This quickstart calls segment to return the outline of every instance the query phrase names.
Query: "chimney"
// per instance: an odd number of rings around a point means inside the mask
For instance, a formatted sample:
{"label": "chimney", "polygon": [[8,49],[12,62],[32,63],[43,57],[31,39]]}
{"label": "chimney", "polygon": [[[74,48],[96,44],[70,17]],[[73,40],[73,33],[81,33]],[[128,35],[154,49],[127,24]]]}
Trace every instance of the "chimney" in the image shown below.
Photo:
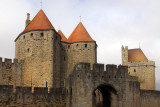
{"label": "chimney", "polygon": [[25,25],[26,28],[30,22],[30,13],[27,13],[27,17]]}

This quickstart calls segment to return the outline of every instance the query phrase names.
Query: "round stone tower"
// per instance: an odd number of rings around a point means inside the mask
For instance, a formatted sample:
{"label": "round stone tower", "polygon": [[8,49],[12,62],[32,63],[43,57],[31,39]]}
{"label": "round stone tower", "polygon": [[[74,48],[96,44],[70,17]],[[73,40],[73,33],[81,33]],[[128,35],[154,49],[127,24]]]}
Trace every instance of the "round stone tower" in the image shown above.
{"label": "round stone tower", "polygon": [[[81,21],[72,33],[68,39],[68,43],[69,43],[67,47],[65,48],[68,48],[68,59],[69,57],[68,63],[68,67],[67,76],[72,72],[76,63],[81,62],[91,63],[92,64],[97,63],[97,46],[96,41],[93,40],[83,25]],[[92,68],[92,65],[91,66]]]}
{"label": "round stone tower", "polygon": [[60,73],[59,75],[60,69],[60,44],[61,36],[57,34],[57,33],[51,23],[48,19],[43,10],[40,10],[36,16],[34,18],[26,27],[24,31],[16,38],[15,43],[16,44],[15,48],[15,58],[24,60],[24,86],[41,87],[59,87],[60,84],[58,78],[59,80]]}

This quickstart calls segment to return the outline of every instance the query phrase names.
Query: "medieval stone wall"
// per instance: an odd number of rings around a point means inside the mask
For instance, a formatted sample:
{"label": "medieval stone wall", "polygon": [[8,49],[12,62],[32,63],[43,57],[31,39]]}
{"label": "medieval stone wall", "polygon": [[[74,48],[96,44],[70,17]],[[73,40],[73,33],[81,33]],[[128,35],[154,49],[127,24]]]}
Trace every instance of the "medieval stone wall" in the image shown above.
{"label": "medieval stone wall", "polygon": [[4,59],[4,60],[3,62],[1,57],[0,59],[0,85],[13,85],[14,87],[17,86],[23,86],[23,75],[24,71],[23,62],[24,64],[23,60],[19,60],[15,59],[14,60],[13,62],[12,59]]}
{"label": "medieval stone wall", "polygon": [[140,93],[141,98],[140,96],[141,99],[141,107],[159,107],[160,105],[160,91],[146,90],[141,90]]}
{"label": "medieval stone wall", "polygon": [[[61,37],[53,30],[50,30],[46,31],[33,31],[22,34],[17,38],[15,42],[16,42],[15,57],[18,59],[23,59],[24,61],[24,86],[43,87],[45,87],[47,84],[48,86],[49,87],[53,87],[53,85],[59,87],[60,82],[59,84],[60,73],[59,75],[60,69],[60,41]],[[53,82],[54,80],[54,84]]]}
{"label": "medieval stone wall", "polygon": [[[65,93],[66,93],[65,89],[60,88],[54,89],[53,88],[49,89],[44,87],[34,87],[34,92],[33,92],[31,87],[16,87],[16,91],[14,93],[13,89],[14,90],[13,86],[4,85],[0,85],[0,106],[6,107],[7,106],[11,107],[15,106],[22,107],[65,107],[66,104],[65,99]],[[50,90],[50,92],[47,91]]]}

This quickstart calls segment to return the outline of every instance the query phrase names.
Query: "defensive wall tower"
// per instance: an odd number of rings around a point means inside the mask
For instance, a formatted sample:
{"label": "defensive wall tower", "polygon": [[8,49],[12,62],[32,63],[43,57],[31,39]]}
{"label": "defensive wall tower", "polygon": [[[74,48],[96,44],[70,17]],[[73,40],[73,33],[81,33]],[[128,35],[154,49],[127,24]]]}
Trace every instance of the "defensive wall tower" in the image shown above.
{"label": "defensive wall tower", "polygon": [[[60,85],[60,83],[58,79],[60,78],[60,44],[61,36],[57,33],[49,20],[42,9],[41,9],[31,22],[27,25],[24,31],[16,38],[15,43],[15,58],[18,59],[24,60],[24,86],[39,87],[59,87]],[[29,14],[27,17],[27,20],[29,20]]]}
{"label": "defensive wall tower", "polygon": [[97,46],[96,41],[93,40],[83,25],[82,22],[80,22],[72,33],[68,39],[68,43],[64,44],[66,45],[64,46],[67,51],[68,60],[67,71],[67,76],[71,73],[72,73],[74,67],[76,63],[80,62],[91,63],[91,65],[95,63],[97,63]]}
{"label": "defensive wall tower", "polygon": [[67,71],[67,66],[68,68],[67,64],[68,66],[68,58],[67,54],[68,56],[67,52],[67,48],[64,47],[66,46],[70,43],[67,42],[67,39],[61,30],[59,30],[58,33],[61,37],[61,46],[60,61],[60,65],[61,63],[60,68],[60,83],[61,87],[64,87],[65,83],[65,79]]}
{"label": "defensive wall tower", "polygon": [[155,62],[153,61],[148,60],[144,53],[143,52],[140,48],[134,49],[128,49],[128,46],[124,47],[122,45],[122,65],[128,66],[128,74],[132,76],[137,76],[140,83],[141,83],[140,86],[141,89],[150,90],[155,90]]}

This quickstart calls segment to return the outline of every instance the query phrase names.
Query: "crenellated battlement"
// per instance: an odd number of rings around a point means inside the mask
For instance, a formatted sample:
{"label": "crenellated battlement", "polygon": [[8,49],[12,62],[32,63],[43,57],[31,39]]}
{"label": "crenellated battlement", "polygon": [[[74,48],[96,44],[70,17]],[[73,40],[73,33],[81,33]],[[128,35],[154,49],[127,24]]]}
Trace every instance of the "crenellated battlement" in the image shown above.
{"label": "crenellated battlement", "polygon": [[13,59],[14,60],[6,58],[5,57],[4,62],[1,56],[0,58],[0,85],[11,85],[18,86],[22,86],[23,82],[23,71],[24,73],[23,66],[24,62],[23,60]]}
{"label": "crenellated battlement", "polygon": [[110,64],[106,65],[106,70],[104,70],[104,64],[93,64],[93,69],[91,69],[91,64],[87,63],[84,63],[80,62],[82,63],[77,63],[74,68],[74,75],[76,72],[76,75],[81,75],[82,77],[86,75],[84,74],[88,75],[92,75],[94,78],[94,76],[98,78],[100,77],[98,76],[102,76],[106,78],[125,78],[127,77],[128,79],[128,67],[126,66],[119,65],[117,68],[117,65]]}
{"label": "crenellated battlement", "polygon": [[25,60],[12,59],[5,58],[4,57],[4,62],[2,57],[1,56],[0,59],[0,64],[5,63],[3,64],[8,65],[9,63],[9,65],[17,63],[23,63],[24,61]]}
{"label": "crenellated battlement", "polygon": [[[0,85],[0,94],[1,92],[0,96],[3,92],[3,95],[5,93],[9,93],[7,92],[16,94],[21,93],[23,92],[25,94],[31,94],[29,93],[36,94],[54,94],[59,93],[57,94],[61,93],[65,94],[66,92],[65,88],[55,88],[41,87],[25,87],[19,86],[13,87],[13,85]],[[15,87],[15,91],[14,89]],[[32,90],[33,88],[33,92]]]}
{"label": "crenellated battlement", "polygon": [[[65,91],[66,92],[64,88],[53,89],[52,87],[50,90],[50,92],[49,92],[47,87],[34,87],[34,91],[32,91],[32,87],[16,87],[16,88],[15,92],[14,89],[12,85],[0,85],[0,104],[1,106],[1,102],[7,102],[6,105],[14,104],[13,103],[13,102],[19,105],[19,106],[24,105],[29,105],[34,104],[34,107],[36,104],[36,106],[40,104],[48,104],[46,105],[55,104],[52,102],[57,101],[61,101],[65,99],[65,93],[66,95]],[[65,103],[64,101],[63,103]]]}

